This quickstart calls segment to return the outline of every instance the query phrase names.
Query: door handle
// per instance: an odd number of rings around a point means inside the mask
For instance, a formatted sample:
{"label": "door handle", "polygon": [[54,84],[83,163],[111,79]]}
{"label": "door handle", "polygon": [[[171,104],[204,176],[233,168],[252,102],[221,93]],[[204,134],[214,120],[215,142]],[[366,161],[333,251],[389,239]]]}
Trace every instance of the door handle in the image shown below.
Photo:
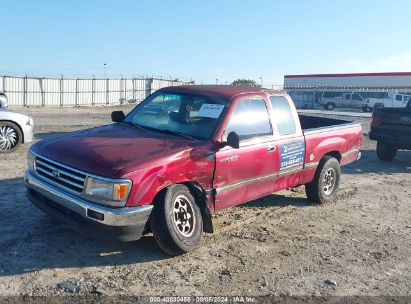
{"label": "door handle", "polygon": [[276,146],[274,145],[271,145],[267,146],[267,151],[270,152],[274,152],[276,150]]}

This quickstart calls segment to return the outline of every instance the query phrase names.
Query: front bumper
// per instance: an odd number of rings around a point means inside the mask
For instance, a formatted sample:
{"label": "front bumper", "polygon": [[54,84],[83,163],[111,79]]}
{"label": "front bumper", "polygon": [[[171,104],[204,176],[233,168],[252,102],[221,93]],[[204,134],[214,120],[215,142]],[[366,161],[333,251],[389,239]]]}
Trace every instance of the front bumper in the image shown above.
{"label": "front bumper", "polygon": [[153,207],[152,205],[134,207],[112,208],[105,207],[94,204],[62,191],[58,188],[51,185],[35,176],[33,173],[27,170],[24,178],[27,189],[27,197],[32,203],[44,212],[59,220],[64,222],[76,230],[96,238],[107,240],[111,239],[122,241],[130,241],[139,239],[142,235]]}
{"label": "front bumper", "polygon": [[29,143],[33,141],[34,131],[34,126],[29,124],[26,124],[21,126],[23,133],[24,144],[25,143]]}

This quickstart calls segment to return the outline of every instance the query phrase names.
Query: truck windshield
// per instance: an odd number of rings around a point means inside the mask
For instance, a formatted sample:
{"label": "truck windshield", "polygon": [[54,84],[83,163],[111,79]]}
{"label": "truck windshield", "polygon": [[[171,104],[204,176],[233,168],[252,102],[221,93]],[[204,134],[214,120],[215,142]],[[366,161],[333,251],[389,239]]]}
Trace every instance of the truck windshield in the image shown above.
{"label": "truck windshield", "polygon": [[123,122],[129,123],[138,127],[147,128],[155,131],[172,134],[188,138],[201,139],[211,139],[227,105],[228,100],[221,99],[202,96],[167,92],[159,92],[150,96],[134,109],[126,118]]}

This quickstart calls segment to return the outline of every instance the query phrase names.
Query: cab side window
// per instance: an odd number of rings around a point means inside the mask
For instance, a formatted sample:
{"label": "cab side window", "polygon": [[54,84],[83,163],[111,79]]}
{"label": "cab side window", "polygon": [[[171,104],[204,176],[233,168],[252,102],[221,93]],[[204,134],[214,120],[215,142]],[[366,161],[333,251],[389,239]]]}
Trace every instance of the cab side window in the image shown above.
{"label": "cab side window", "polygon": [[353,94],[352,99],[353,100],[358,101],[362,101],[362,100],[361,96],[357,94]]}
{"label": "cab side window", "polygon": [[239,102],[231,116],[231,117],[226,129],[226,134],[229,134],[231,132],[236,132],[241,140],[249,139],[257,137],[272,135],[272,131],[269,117],[266,105],[264,99],[247,99]]}
{"label": "cab side window", "polygon": [[293,115],[292,109],[288,101],[285,97],[281,96],[270,96],[270,102],[272,106],[274,119],[276,124],[279,135],[281,136],[293,134],[296,132],[296,126]]}

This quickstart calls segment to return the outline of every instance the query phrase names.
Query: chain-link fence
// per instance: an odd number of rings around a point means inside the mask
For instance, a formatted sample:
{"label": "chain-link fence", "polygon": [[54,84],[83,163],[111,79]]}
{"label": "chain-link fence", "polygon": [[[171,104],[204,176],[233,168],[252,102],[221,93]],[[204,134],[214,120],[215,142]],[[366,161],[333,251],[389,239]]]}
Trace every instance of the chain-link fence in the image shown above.
{"label": "chain-link fence", "polygon": [[42,78],[30,77],[0,76],[0,92],[5,92],[8,98],[9,106],[20,107],[38,106],[47,107],[62,107],[66,106],[70,107],[81,106],[110,105],[138,102],[142,100],[156,90],[168,86],[185,85],[194,83],[184,81],[155,78],[132,78],[102,79],[90,78],[84,79],[62,78]]}

